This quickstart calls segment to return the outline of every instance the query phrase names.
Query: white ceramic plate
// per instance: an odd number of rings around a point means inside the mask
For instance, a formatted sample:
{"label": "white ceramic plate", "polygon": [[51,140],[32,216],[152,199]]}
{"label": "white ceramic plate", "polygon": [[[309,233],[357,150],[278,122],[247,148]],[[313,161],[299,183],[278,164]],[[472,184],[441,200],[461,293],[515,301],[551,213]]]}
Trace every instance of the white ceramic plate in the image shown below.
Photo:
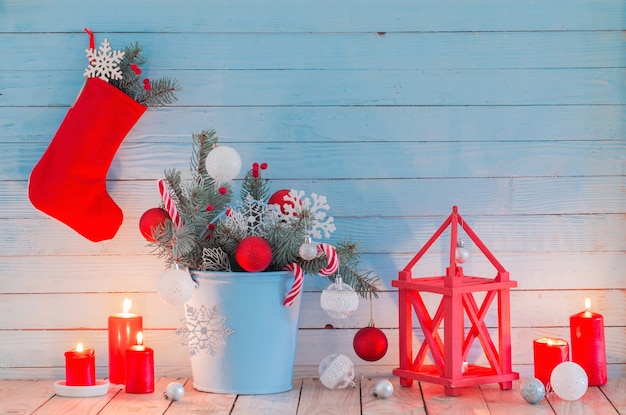
{"label": "white ceramic plate", "polygon": [[96,380],[96,385],[86,386],[70,386],[66,385],[66,380],[58,381],[54,384],[56,394],[60,396],[71,397],[88,397],[101,396],[107,394],[109,387],[109,382],[106,380]]}

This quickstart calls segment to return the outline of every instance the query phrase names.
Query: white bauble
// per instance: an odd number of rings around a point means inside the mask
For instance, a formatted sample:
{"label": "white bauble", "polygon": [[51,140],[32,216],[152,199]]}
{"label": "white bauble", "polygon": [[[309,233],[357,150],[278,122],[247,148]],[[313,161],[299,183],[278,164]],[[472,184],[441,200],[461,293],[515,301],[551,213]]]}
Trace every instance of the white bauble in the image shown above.
{"label": "white bauble", "polygon": [[342,282],[341,277],[337,277],[334,283],[330,284],[322,293],[320,299],[320,305],[327,313],[331,317],[335,319],[344,319],[349,317],[357,310],[359,301],[357,294],[352,287]]}
{"label": "white bauble", "polygon": [[225,146],[217,146],[207,154],[205,164],[207,173],[219,183],[224,183],[232,180],[239,174],[242,164],[241,158],[237,151],[231,147]]}
{"label": "white bauble", "polygon": [[174,305],[180,305],[186,303],[192,296],[197,286],[196,282],[192,278],[189,272],[186,268],[182,268],[177,264],[175,264],[160,275],[157,284],[157,293],[162,300],[167,304]]}
{"label": "white bauble", "polygon": [[354,365],[350,358],[343,354],[331,354],[322,360],[319,366],[319,370],[320,380],[323,385],[329,389],[343,389],[356,386],[354,382],[354,378],[355,374]]}
{"label": "white bauble", "polygon": [[550,378],[550,385],[557,396],[565,400],[576,400],[582,397],[586,392],[588,385],[588,376],[581,366],[574,362],[567,361],[559,364],[553,369]]}

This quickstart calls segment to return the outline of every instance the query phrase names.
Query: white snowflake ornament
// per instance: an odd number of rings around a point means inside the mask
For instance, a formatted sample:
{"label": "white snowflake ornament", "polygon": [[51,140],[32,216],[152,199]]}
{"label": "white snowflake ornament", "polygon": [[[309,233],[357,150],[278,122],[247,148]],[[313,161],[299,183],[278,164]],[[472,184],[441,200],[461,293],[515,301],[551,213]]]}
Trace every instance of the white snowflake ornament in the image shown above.
{"label": "white snowflake ornament", "polygon": [[109,40],[105,38],[98,50],[90,48],[86,49],[87,57],[90,63],[84,73],[84,77],[97,77],[107,82],[112,79],[119,80],[123,78],[119,65],[124,57],[125,53],[124,51],[112,50]]}
{"label": "white snowflake ornament", "polygon": [[330,237],[331,233],[335,231],[334,218],[326,214],[330,207],[325,196],[319,195],[312,193],[311,198],[305,197],[305,191],[292,190],[284,198],[285,203],[283,207],[287,216],[305,216],[308,224],[307,229],[307,236],[316,239],[321,239],[322,235],[326,238]]}
{"label": "white snowflake ornament", "polygon": [[198,308],[185,304],[186,320],[186,326],[176,331],[184,337],[183,345],[189,345],[190,356],[194,356],[201,352],[205,352],[214,357],[218,354],[222,346],[226,345],[226,337],[230,336],[235,331],[226,325],[226,318],[221,314],[218,304],[209,307],[203,304]]}

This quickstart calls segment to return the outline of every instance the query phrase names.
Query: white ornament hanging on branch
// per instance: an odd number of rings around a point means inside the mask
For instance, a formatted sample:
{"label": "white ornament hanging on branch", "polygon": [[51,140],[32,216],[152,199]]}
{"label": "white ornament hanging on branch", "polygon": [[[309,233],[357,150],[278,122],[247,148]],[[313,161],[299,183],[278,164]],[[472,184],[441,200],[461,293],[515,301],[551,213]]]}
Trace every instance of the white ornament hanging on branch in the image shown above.
{"label": "white ornament hanging on branch", "polygon": [[179,266],[178,264],[173,264],[172,266],[161,274],[157,282],[157,293],[162,300],[167,304],[174,305],[178,305],[186,303],[192,296],[197,286],[196,282],[192,278],[188,270]]}
{"label": "white ornament hanging on branch", "polygon": [[317,257],[318,253],[317,245],[313,243],[310,237],[306,237],[305,241],[299,248],[299,254],[302,259],[308,261],[315,259]]}
{"label": "white ornament hanging on branch", "polygon": [[358,296],[352,287],[342,282],[341,276],[337,276],[334,283],[330,284],[322,293],[320,299],[320,304],[330,317],[337,319],[344,319],[349,317],[357,310],[359,301]]}

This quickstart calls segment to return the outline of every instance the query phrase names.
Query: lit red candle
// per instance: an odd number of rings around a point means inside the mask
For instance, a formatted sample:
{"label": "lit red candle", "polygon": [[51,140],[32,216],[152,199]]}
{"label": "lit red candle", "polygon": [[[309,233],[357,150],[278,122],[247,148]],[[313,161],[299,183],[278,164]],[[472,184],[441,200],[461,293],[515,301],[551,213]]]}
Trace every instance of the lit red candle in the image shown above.
{"label": "lit red candle", "polygon": [[131,299],[124,299],[123,312],[108,317],[109,353],[109,379],[110,383],[121,384],[125,384],[125,361],[126,351],[131,345],[135,344],[136,337],[138,332],[142,331],[142,316],[135,314],[129,312],[131,305]]}
{"label": "lit red candle", "polygon": [[134,394],[151,393],[154,391],[154,356],[153,349],[146,347],[143,343],[142,331],[137,334],[137,344],[132,346],[126,350],[126,380],[125,389],[127,393],[136,393]]}
{"label": "lit red candle", "polygon": [[572,348],[572,361],[580,365],[587,372],[589,386],[598,386],[606,384],[607,380],[606,350],[604,332],[604,324],[602,314],[590,312],[590,299],[586,297],[585,304],[585,311],[570,316],[570,329]]}
{"label": "lit red candle", "polygon": [[75,349],[65,352],[66,366],[66,386],[90,386],[95,385],[96,381],[95,370],[95,352],[93,348],[83,348],[82,343],[78,343]]}
{"label": "lit red candle", "polygon": [[560,339],[543,337],[534,340],[533,343],[534,365],[534,376],[546,386],[549,383],[551,374],[554,368],[559,364],[565,361],[569,361],[569,345],[566,340]]}

